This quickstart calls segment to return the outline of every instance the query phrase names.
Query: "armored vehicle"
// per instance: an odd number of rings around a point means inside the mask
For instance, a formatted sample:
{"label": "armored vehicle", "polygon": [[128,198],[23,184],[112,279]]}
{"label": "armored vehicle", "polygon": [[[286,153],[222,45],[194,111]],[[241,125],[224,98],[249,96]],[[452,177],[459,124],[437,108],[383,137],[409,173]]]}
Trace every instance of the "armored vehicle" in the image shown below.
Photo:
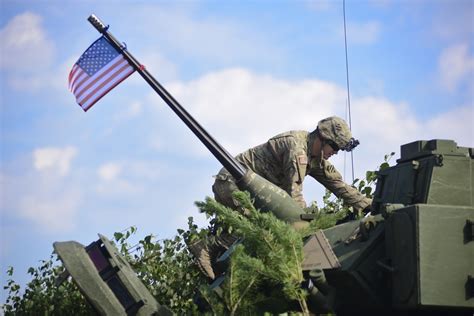
{"label": "armored vehicle", "polygon": [[304,249],[309,265],[306,269],[323,266],[328,284],[336,290],[333,308],[337,313],[360,310],[473,312],[474,306],[474,148],[459,147],[453,140],[431,140],[427,141],[417,141],[401,146],[401,156],[396,165],[379,172],[372,207],[376,225],[369,233],[359,221],[348,222],[323,231],[317,243],[308,241]]}
{"label": "armored vehicle", "polygon": [[[304,255],[303,270],[323,269],[326,279],[318,298],[309,297],[309,308],[316,313],[325,312],[329,309],[339,314],[358,311],[397,312],[413,311],[462,313],[474,311],[474,148],[459,147],[453,140],[418,141],[401,146],[401,156],[396,165],[379,172],[372,208],[376,225],[370,230],[365,229],[364,220],[351,221],[319,232],[309,238],[304,245]],[[86,247],[74,242],[55,243],[55,249],[67,269],[90,302],[101,314],[108,315],[116,314],[145,315],[154,313],[164,315],[170,314],[166,307],[159,305],[149,293],[111,243],[101,234],[100,239]],[[246,185],[253,195],[265,196],[265,190],[270,184],[254,179],[259,185]],[[276,205],[268,204],[263,207],[283,207],[292,202],[291,198],[282,196]]]}
{"label": "armored vehicle", "polygon": [[158,315],[172,315],[171,311],[165,306],[159,304],[138,277],[129,264],[114,245],[104,236],[99,234],[99,239],[85,247],[76,241],[54,242],[54,249],[63,263],[66,273],[57,281],[62,282],[70,275],[84,296],[97,313],[101,315],[135,315],[139,316]]}

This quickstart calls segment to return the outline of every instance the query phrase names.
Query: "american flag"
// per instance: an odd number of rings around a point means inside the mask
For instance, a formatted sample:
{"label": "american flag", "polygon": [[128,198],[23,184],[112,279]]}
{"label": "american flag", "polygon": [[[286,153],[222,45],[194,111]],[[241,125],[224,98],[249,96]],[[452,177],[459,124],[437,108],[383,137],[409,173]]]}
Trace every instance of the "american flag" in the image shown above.
{"label": "american flag", "polygon": [[86,50],[73,67],[69,75],[69,89],[76,96],[76,101],[82,108],[85,112],[89,109],[101,98],[121,82],[133,73],[135,69],[126,61],[122,54],[116,50],[103,35],[97,40]]}

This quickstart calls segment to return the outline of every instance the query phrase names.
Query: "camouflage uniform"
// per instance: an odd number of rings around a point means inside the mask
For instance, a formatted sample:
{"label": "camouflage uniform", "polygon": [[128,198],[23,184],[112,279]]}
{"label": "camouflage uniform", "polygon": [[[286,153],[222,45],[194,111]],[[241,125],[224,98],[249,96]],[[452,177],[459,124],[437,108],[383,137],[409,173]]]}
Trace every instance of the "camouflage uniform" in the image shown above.
{"label": "camouflage uniform", "polygon": [[[340,198],[344,199],[345,203],[354,207],[356,211],[364,209],[371,204],[371,200],[367,198],[357,190],[344,182],[340,174],[333,165],[323,158],[323,148],[325,144],[336,146],[341,150],[351,151],[359,142],[353,139],[349,127],[343,119],[332,116],[318,122],[317,130],[312,134],[305,131],[292,131],[280,134],[272,138],[267,142],[239,154],[236,158],[242,165],[284,190],[302,207],[306,207],[302,192],[305,175],[310,175]],[[212,240],[200,240],[189,246],[190,250],[196,258],[200,268],[210,279],[215,279],[215,272],[213,266],[219,252],[229,247],[236,237],[231,235],[221,235]],[[232,197],[232,192],[238,190],[234,177],[223,167],[219,173],[212,188],[217,201],[231,208],[235,209],[238,205]],[[321,141],[321,154],[317,158],[312,156],[312,148],[317,136]]]}
{"label": "camouflage uniform", "polygon": [[[290,131],[271,138],[268,142],[252,148],[240,154],[236,158],[241,164],[283,189],[302,207],[307,207],[302,194],[303,182],[306,175],[311,176],[357,211],[364,209],[371,204],[371,200],[367,198],[357,190],[344,182],[341,175],[330,162],[322,158],[316,158],[311,155],[312,144],[316,136],[305,131]],[[234,179],[224,167],[216,176],[213,191],[218,202],[230,207],[236,207],[231,195],[233,191],[238,190]]]}

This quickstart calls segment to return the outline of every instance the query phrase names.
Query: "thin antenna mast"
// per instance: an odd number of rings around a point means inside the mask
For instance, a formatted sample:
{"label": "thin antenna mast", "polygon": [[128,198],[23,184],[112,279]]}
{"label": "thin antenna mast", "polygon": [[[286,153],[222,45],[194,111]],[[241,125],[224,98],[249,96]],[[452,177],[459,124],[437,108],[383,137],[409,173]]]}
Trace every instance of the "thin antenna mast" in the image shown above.
{"label": "thin antenna mast", "polygon": [[[346,73],[347,95],[347,105],[349,121],[349,126],[352,132],[351,113],[350,92],[349,80],[349,76],[348,55],[347,40],[346,23],[345,4],[345,0],[343,0],[343,9],[344,31],[345,50],[346,68]],[[353,183],[355,178],[354,173],[354,162],[353,151],[351,151],[351,156],[352,178]]]}

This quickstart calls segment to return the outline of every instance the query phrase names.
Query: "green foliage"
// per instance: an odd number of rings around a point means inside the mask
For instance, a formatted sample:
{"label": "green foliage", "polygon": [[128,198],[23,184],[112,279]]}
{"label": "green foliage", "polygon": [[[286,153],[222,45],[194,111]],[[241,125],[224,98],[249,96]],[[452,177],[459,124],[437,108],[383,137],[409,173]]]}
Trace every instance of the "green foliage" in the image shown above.
{"label": "green foliage", "polygon": [[[323,207],[318,207],[317,202],[313,202],[311,206],[305,209],[306,213],[321,214],[327,214],[338,213],[343,212],[338,216],[343,215],[347,215],[348,212],[352,212],[351,208],[344,204],[343,200],[336,197],[327,189],[323,198]],[[376,183],[377,177],[377,172],[385,169],[389,167],[389,162],[396,153],[392,152],[384,156],[384,162],[380,164],[376,171],[371,171],[373,170],[366,171],[365,178],[361,179],[357,178],[353,180],[352,186],[362,193],[368,198],[373,198],[373,193],[374,187]],[[328,227],[321,226],[321,230]]]}
{"label": "green foliage", "polygon": [[[306,297],[307,293],[300,287],[303,277],[301,270],[302,254],[302,237],[310,234],[317,230],[331,227],[354,211],[327,191],[323,198],[323,208],[314,203],[304,211],[315,216],[308,229],[298,233],[269,213],[263,213],[256,211],[247,193],[237,191],[234,196],[241,204],[239,208],[241,212],[237,212],[223,206],[212,199],[196,203],[200,210],[212,218],[213,231],[219,233],[224,230],[230,233],[245,237],[235,249],[232,254],[222,287],[222,298],[209,288],[207,281],[198,270],[193,258],[186,246],[194,241],[209,236],[209,229],[200,229],[193,222],[192,216],[188,220],[188,229],[178,229],[175,238],[159,240],[149,234],[132,246],[129,241],[137,232],[136,227],[130,227],[124,231],[114,233],[113,238],[119,249],[160,304],[166,305],[179,315],[184,314],[190,315],[199,314],[197,306],[194,301],[197,292],[207,304],[211,314],[217,315],[228,314],[262,314],[267,312],[276,313],[288,311],[301,311],[307,314]],[[65,270],[58,262],[56,255],[52,254],[49,260],[43,260],[38,268],[29,267],[28,272],[33,279],[26,285],[24,291],[13,279],[14,270],[11,266],[7,272],[8,278],[4,290],[8,291],[8,296],[2,308],[5,315],[63,315],[67,314],[82,315],[90,315],[94,313],[92,308],[81,294],[71,278],[67,278],[59,285],[57,281]],[[352,185],[369,198],[373,196],[373,188],[377,175],[375,171],[368,171],[362,180],[356,179]],[[379,170],[385,169],[394,153],[385,156]]]}
{"label": "green foliage", "polygon": [[[367,170],[365,179],[355,179],[352,185],[365,195],[370,198],[372,198],[373,194],[373,186],[375,185],[377,178],[377,171],[368,171]],[[384,162],[378,167],[378,171],[381,171],[389,167],[389,162],[391,159],[395,154],[394,152],[389,153],[391,154],[386,154],[384,157]]]}
{"label": "green foliage", "polygon": [[182,314],[197,313],[197,308],[193,301],[193,297],[195,293],[195,289],[206,282],[194,262],[185,245],[185,241],[192,240],[205,233],[205,230],[199,231],[197,226],[193,222],[193,217],[188,217],[188,230],[179,229],[177,234],[173,239],[156,240],[156,236],[150,235],[146,236],[133,246],[128,243],[128,238],[136,232],[136,229],[132,227],[124,234],[115,234],[114,237],[120,248],[123,255],[125,255],[132,267],[137,273],[140,278],[160,304],[166,305],[177,314]]}
{"label": "green foliage", "polygon": [[[195,289],[206,282],[198,270],[185,246],[184,240],[190,240],[207,233],[207,230],[198,230],[191,216],[188,220],[188,230],[179,229],[177,234],[173,239],[155,240],[154,235],[147,235],[134,246],[129,245],[129,240],[138,230],[134,227],[130,227],[124,231],[114,233],[114,238],[118,248],[135,270],[140,278],[159,302],[169,307],[177,314],[197,314],[197,308],[193,301]],[[28,272],[32,276],[32,280],[26,285],[25,290],[21,291],[20,285],[13,280],[13,268],[8,268],[7,275],[10,277],[4,289],[8,291],[8,297],[2,308],[6,315],[66,315],[72,312],[76,315],[89,315],[94,314],[93,309],[84,298],[70,277],[59,285],[57,281],[64,269],[58,262],[57,256],[52,254],[50,260],[42,262],[38,268],[29,267]]]}
{"label": "green foliage", "polygon": [[14,270],[11,266],[6,273],[10,277],[3,289],[8,291],[8,296],[3,308],[5,315],[67,315],[74,311],[74,315],[89,315],[93,314],[93,310],[81,294],[75,285],[71,280],[67,280],[60,285],[56,285],[56,280],[64,270],[61,266],[53,264],[58,260],[52,254],[50,259],[41,261],[41,265],[37,268],[29,267],[28,272],[33,279],[27,284],[24,292],[20,294],[20,286],[12,279]]}
{"label": "green foliage", "polygon": [[[303,258],[302,248],[303,244],[301,235],[284,222],[278,219],[271,213],[258,212],[253,205],[248,193],[237,192],[233,195],[245,210],[245,216],[240,213],[228,208],[209,198],[204,202],[198,202],[197,206],[208,215],[215,216],[217,225],[221,225],[232,231],[238,236],[245,236],[232,255],[229,268],[223,288],[224,292],[224,304],[229,314],[255,313],[260,308],[268,309],[269,301],[279,297],[289,303],[293,301],[298,302],[302,310],[307,312],[306,299],[306,291],[302,289],[300,285],[303,280],[301,265]],[[265,289],[276,289],[271,296],[262,295]],[[290,305],[286,304],[284,311],[288,310]]]}
{"label": "green foliage", "polygon": [[[304,210],[306,213],[314,215],[314,220],[310,222],[310,227],[303,232],[304,237],[310,235],[320,229],[324,229],[332,227],[338,222],[348,218],[361,218],[362,214],[359,213],[355,214],[353,209],[349,206],[345,205],[343,200],[336,197],[327,189],[323,198],[323,207],[318,207],[317,202],[314,202]],[[366,195],[367,198],[373,198],[374,187],[377,179],[377,171],[367,171],[364,179],[354,179],[352,186],[362,193]],[[392,152],[384,156],[384,162],[376,169],[379,171],[383,170],[389,167],[389,162],[396,153]]]}

